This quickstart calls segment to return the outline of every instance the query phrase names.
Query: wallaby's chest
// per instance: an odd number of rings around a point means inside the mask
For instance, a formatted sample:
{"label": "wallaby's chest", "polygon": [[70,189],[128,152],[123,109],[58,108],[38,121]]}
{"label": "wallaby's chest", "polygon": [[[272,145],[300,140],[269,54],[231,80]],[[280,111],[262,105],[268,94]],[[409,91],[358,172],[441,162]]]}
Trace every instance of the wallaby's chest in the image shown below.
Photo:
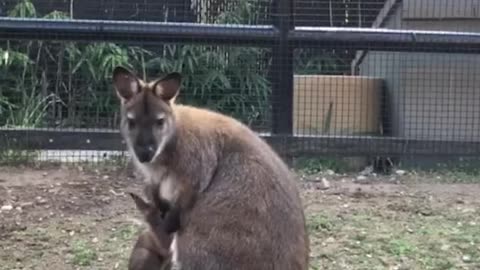
{"label": "wallaby's chest", "polygon": [[159,191],[162,198],[167,200],[171,202],[175,201],[178,194],[178,181],[176,181],[174,173],[163,167],[159,167],[155,168],[156,167],[141,164],[137,164],[144,177],[147,184],[148,185],[155,183],[159,183]]}
{"label": "wallaby's chest", "polygon": [[175,177],[174,176],[170,174],[166,174],[163,178],[164,179],[159,179],[160,181],[160,193],[161,197],[171,202],[175,201],[178,194],[177,181],[175,181]]}

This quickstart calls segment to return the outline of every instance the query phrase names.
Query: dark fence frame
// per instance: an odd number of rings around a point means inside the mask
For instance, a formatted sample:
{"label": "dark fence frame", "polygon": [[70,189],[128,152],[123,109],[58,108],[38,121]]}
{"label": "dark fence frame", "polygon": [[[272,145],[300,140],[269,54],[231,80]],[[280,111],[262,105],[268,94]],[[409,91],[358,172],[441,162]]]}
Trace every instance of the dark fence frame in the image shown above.
{"label": "dark fence frame", "polygon": [[[153,43],[173,43],[222,44],[263,46],[272,48],[272,134],[261,134],[280,154],[289,156],[324,154],[391,156],[413,155],[460,156],[478,156],[479,142],[439,141],[432,141],[390,137],[356,136],[297,136],[292,133],[293,112],[293,49],[307,46],[326,47],[348,45],[349,49],[363,50],[441,52],[458,53],[480,53],[480,34],[461,32],[419,31],[360,28],[308,27],[294,27],[294,19],[293,0],[276,0],[272,9],[273,25],[263,26],[235,25],[213,25],[185,23],[138,22],[91,20],[63,20],[0,18],[0,39],[45,39],[85,41],[99,41]],[[56,150],[126,150],[118,131],[113,130],[24,129],[0,129],[0,148],[10,148]]]}

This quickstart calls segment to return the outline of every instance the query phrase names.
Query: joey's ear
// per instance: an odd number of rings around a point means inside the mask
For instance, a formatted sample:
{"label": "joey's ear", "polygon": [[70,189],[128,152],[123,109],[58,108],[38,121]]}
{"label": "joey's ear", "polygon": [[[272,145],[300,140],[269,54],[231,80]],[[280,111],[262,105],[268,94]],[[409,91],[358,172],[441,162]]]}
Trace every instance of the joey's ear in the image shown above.
{"label": "joey's ear", "polygon": [[146,215],[149,210],[151,210],[151,205],[138,195],[134,193],[130,192],[127,193],[132,197],[138,210],[144,215]]}
{"label": "joey's ear", "polygon": [[180,73],[174,72],[169,74],[168,74],[164,77],[156,82],[153,89],[156,96],[164,100],[169,102],[173,102],[178,94],[181,84],[182,79],[182,75]]}
{"label": "joey's ear", "polygon": [[117,94],[119,98],[123,100],[123,101],[127,101],[140,91],[140,84],[138,78],[131,72],[125,68],[119,66],[114,69],[112,79],[113,77],[113,84]]}

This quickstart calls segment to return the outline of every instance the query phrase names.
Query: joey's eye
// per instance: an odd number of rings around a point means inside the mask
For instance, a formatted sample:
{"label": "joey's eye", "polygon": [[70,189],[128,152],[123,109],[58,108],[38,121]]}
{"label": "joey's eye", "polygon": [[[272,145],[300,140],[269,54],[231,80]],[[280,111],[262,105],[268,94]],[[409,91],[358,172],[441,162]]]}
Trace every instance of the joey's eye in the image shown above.
{"label": "joey's eye", "polygon": [[135,127],[135,120],[131,118],[129,118],[128,120],[127,118],[127,123],[129,128],[131,129]]}
{"label": "joey's eye", "polygon": [[155,120],[155,124],[160,127],[162,127],[164,124],[164,118],[160,118]]}

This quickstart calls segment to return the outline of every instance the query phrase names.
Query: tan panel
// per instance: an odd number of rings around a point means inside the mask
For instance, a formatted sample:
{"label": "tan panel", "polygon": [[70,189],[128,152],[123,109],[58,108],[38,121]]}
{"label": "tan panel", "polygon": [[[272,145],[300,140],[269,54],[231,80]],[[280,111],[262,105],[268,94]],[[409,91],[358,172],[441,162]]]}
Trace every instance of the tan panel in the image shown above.
{"label": "tan panel", "polygon": [[[381,103],[381,98],[382,80],[376,78],[360,77],[313,75],[295,75],[294,80],[294,101],[293,108],[294,112],[293,121],[295,132],[302,134],[341,134],[345,135],[358,134],[375,134],[379,132]],[[329,129],[325,129],[330,107],[331,105],[331,120]]]}

